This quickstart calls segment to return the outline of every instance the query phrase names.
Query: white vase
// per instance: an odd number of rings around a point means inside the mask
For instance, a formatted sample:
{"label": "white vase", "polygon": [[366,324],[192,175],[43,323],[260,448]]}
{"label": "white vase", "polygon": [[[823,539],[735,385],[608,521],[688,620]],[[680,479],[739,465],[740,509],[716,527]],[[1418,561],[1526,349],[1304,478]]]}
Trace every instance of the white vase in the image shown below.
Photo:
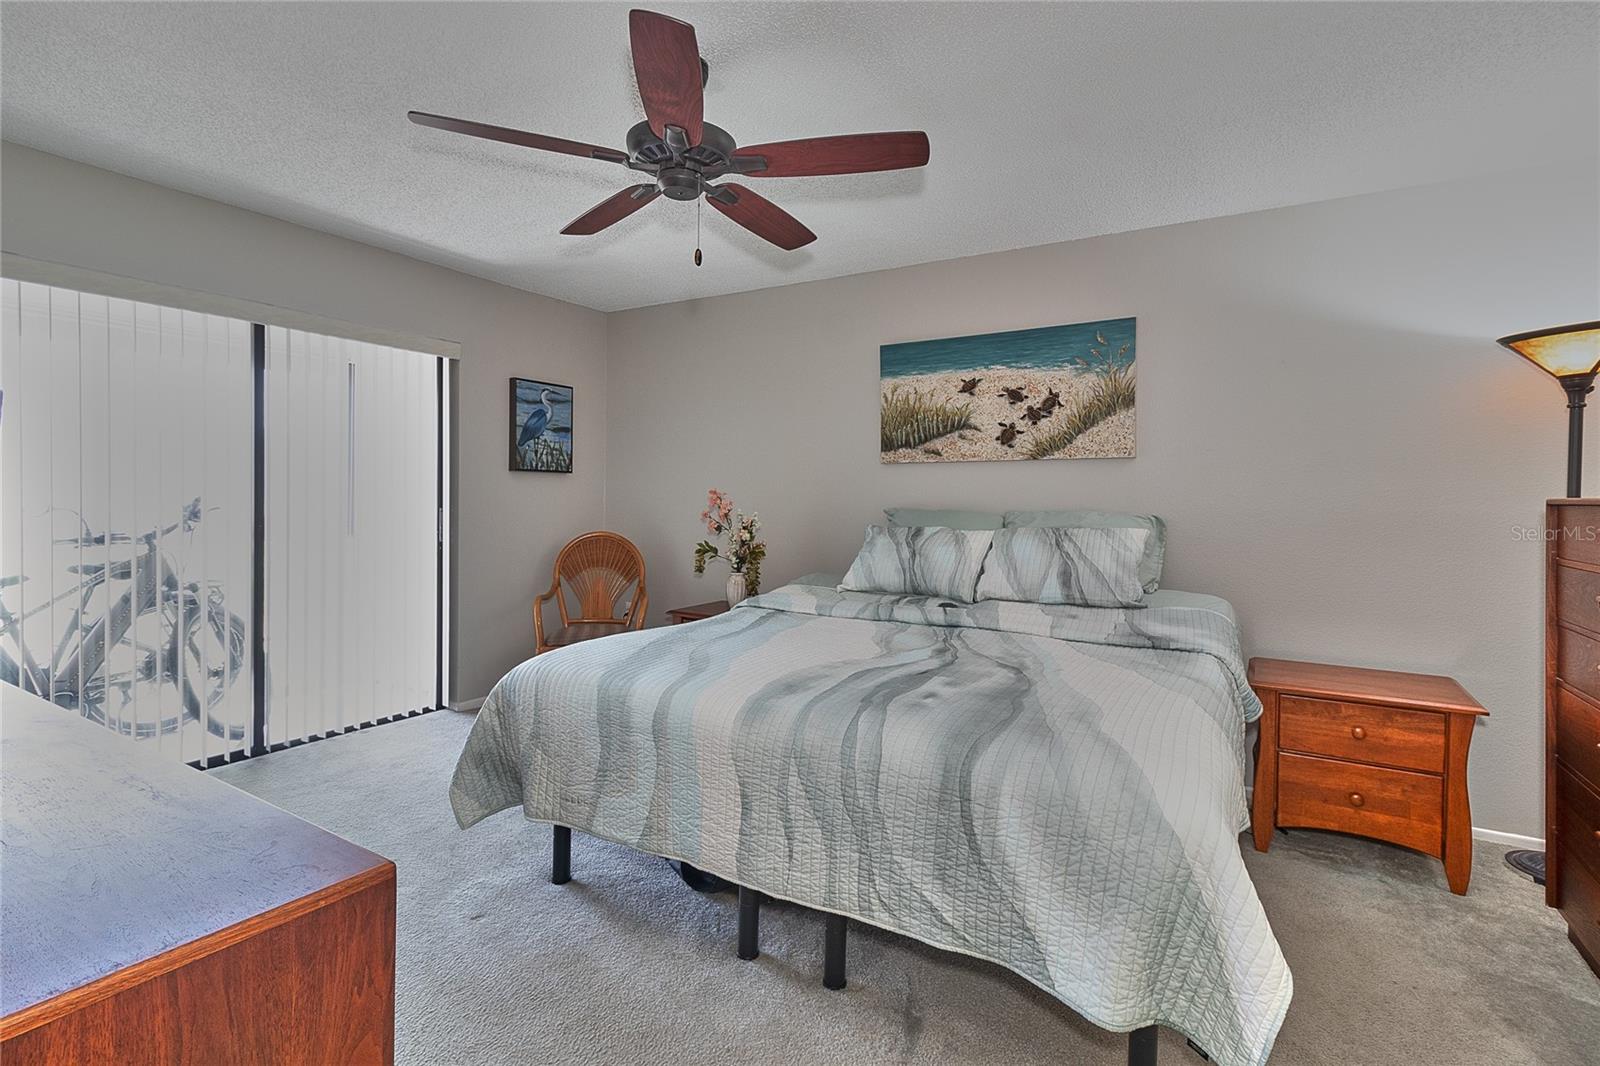
{"label": "white vase", "polygon": [[739,572],[729,574],[726,586],[726,597],[729,607],[735,606],[748,596],[746,574]]}

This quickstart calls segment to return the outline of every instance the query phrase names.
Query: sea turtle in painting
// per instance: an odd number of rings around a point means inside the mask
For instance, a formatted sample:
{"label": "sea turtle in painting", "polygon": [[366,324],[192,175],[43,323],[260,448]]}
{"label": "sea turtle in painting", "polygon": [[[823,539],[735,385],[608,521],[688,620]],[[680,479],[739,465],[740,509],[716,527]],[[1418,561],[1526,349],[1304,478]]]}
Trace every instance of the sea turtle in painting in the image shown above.
{"label": "sea turtle in painting", "polygon": [[1003,388],[998,395],[1007,398],[1010,403],[1014,405],[1028,399],[1026,394],[1021,388]]}
{"label": "sea turtle in painting", "polygon": [[1047,415],[1053,410],[1062,406],[1062,401],[1059,393],[1056,389],[1052,388],[1048,390],[1046,396],[1039,406],[1040,411]]}
{"label": "sea turtle in painting", "polygon": [[982,379],[978,377],[962,379],[958,392],[964,394],[975,395],[975,389]]}
{"label": "sea turtle in painting", "polygon": [[1047,408],[1038,407],[1030,404],[1026,409],[1023,417],[1032,425],[1037,425],[1040,420],[1048,417],[1049,412]]}
{"label": "sea turtle in painting", "polygon": [[1014,448],[1014,441],[1025,431],[1017,430],[1015,421],[1008,423],[997,423],[1001,430],[995,439],[1000,443],[1008,448]]}

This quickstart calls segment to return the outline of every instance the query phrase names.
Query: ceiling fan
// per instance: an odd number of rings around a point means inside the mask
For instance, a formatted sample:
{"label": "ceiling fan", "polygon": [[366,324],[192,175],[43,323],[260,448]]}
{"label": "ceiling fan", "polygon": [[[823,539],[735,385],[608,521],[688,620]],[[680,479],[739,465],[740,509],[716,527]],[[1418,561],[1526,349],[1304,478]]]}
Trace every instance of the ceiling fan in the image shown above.
{"label": "ceiling fan", "polygon": [[570,222],[561,232],[568,235],[591,235],[611,226],[663,195],[675,200],[705,199],[728,218],[782,249],[793,250],[815,241],[815,235],[790,214],[741,184],[718,180],[730,175],[754,178],[852,174],[919,167],[929,160],[929,143],[925,132],[913,131],[841,135],[741,146],[726,131],[703,120],[703,89],[710,70],[700,55],[693,26],[658,13],[637,9],[630,11],[629,24],[634,71],[647,120],[634,125],[626,134],[626,151],[417,111],[407,113],[411,122],[443,130],[548,151],[597,159],[651,175],[654,180],[623,189]]}

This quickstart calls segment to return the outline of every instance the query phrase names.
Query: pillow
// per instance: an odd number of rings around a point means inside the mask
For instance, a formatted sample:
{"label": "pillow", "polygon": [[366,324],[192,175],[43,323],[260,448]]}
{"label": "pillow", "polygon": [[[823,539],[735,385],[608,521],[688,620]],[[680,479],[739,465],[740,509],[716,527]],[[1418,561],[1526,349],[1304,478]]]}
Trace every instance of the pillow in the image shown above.
{"label": "pillow", "polygon": [[838,588],[842,590],[945,597],[967,603],[973,602],[979,574],[995,531],[986,530],[961,530],[945,527],[884,527],[868,526],[864,544]]}
{"label": "pillow", "polygon": [[999,530],[1004,524],[1001,515],[975,511],[907,508],[888,508],[883,511],[891,527],[943,527],[960,530]]}
{"label": "pillow", "polygon": [[1063,510],[1059,511],[1008,511],[1004,516],[1004,526],[1009,527],[1143,528],[1151,531],[1139,569],[1142,585],[1145,592],[1155,592],[1159,587],[1164,561],[1166,524],[1159,516],[1087,510]]}
{"label": "pillow", "polygon": [[977,599],[1008,600],[1096,607],[1142,607],[1144,591],[1138,570],[1152,532],[1149,528],[1116,527],[1108,528],[1011,527],[994,532],[992,546],[976,590]]}

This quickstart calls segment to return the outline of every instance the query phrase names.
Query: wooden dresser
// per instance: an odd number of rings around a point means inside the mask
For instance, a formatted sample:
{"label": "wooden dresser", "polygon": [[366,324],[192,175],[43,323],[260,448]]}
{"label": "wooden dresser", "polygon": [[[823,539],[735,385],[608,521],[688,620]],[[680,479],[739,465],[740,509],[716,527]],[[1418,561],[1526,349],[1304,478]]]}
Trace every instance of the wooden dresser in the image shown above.
{"label": "wooden dresser", "polygon": [[1547,572],[1546,607],[1546,903],[1561,910],[1569,926],[1569,937],[1594,971],[1600,975],[1600,499],[1560,499],[1548,501],[1546,514]]}
{"label": "wooden dresser", "polygon": [[394,864],[223,783],[28,694],[0,683],[0,976],[0,1060],[7,1066],[358,1064],[386,1065],[393,1062],[395,883]]}
{"label": "wooden dresser", "polygon": [[1370,837],[1405,846],[1442,859],[1451,892],[1466,894],[1471,874],[1472,830],[1467,789],[1467,760],[1475,719],[1487,713],[1455,680],[1445,677],[1260,658],[1249,663],[1249,682],[1264,704],[1252,806],[1252,828],[1256,850],[1267,852],[1276,826],[1321,828]]}

